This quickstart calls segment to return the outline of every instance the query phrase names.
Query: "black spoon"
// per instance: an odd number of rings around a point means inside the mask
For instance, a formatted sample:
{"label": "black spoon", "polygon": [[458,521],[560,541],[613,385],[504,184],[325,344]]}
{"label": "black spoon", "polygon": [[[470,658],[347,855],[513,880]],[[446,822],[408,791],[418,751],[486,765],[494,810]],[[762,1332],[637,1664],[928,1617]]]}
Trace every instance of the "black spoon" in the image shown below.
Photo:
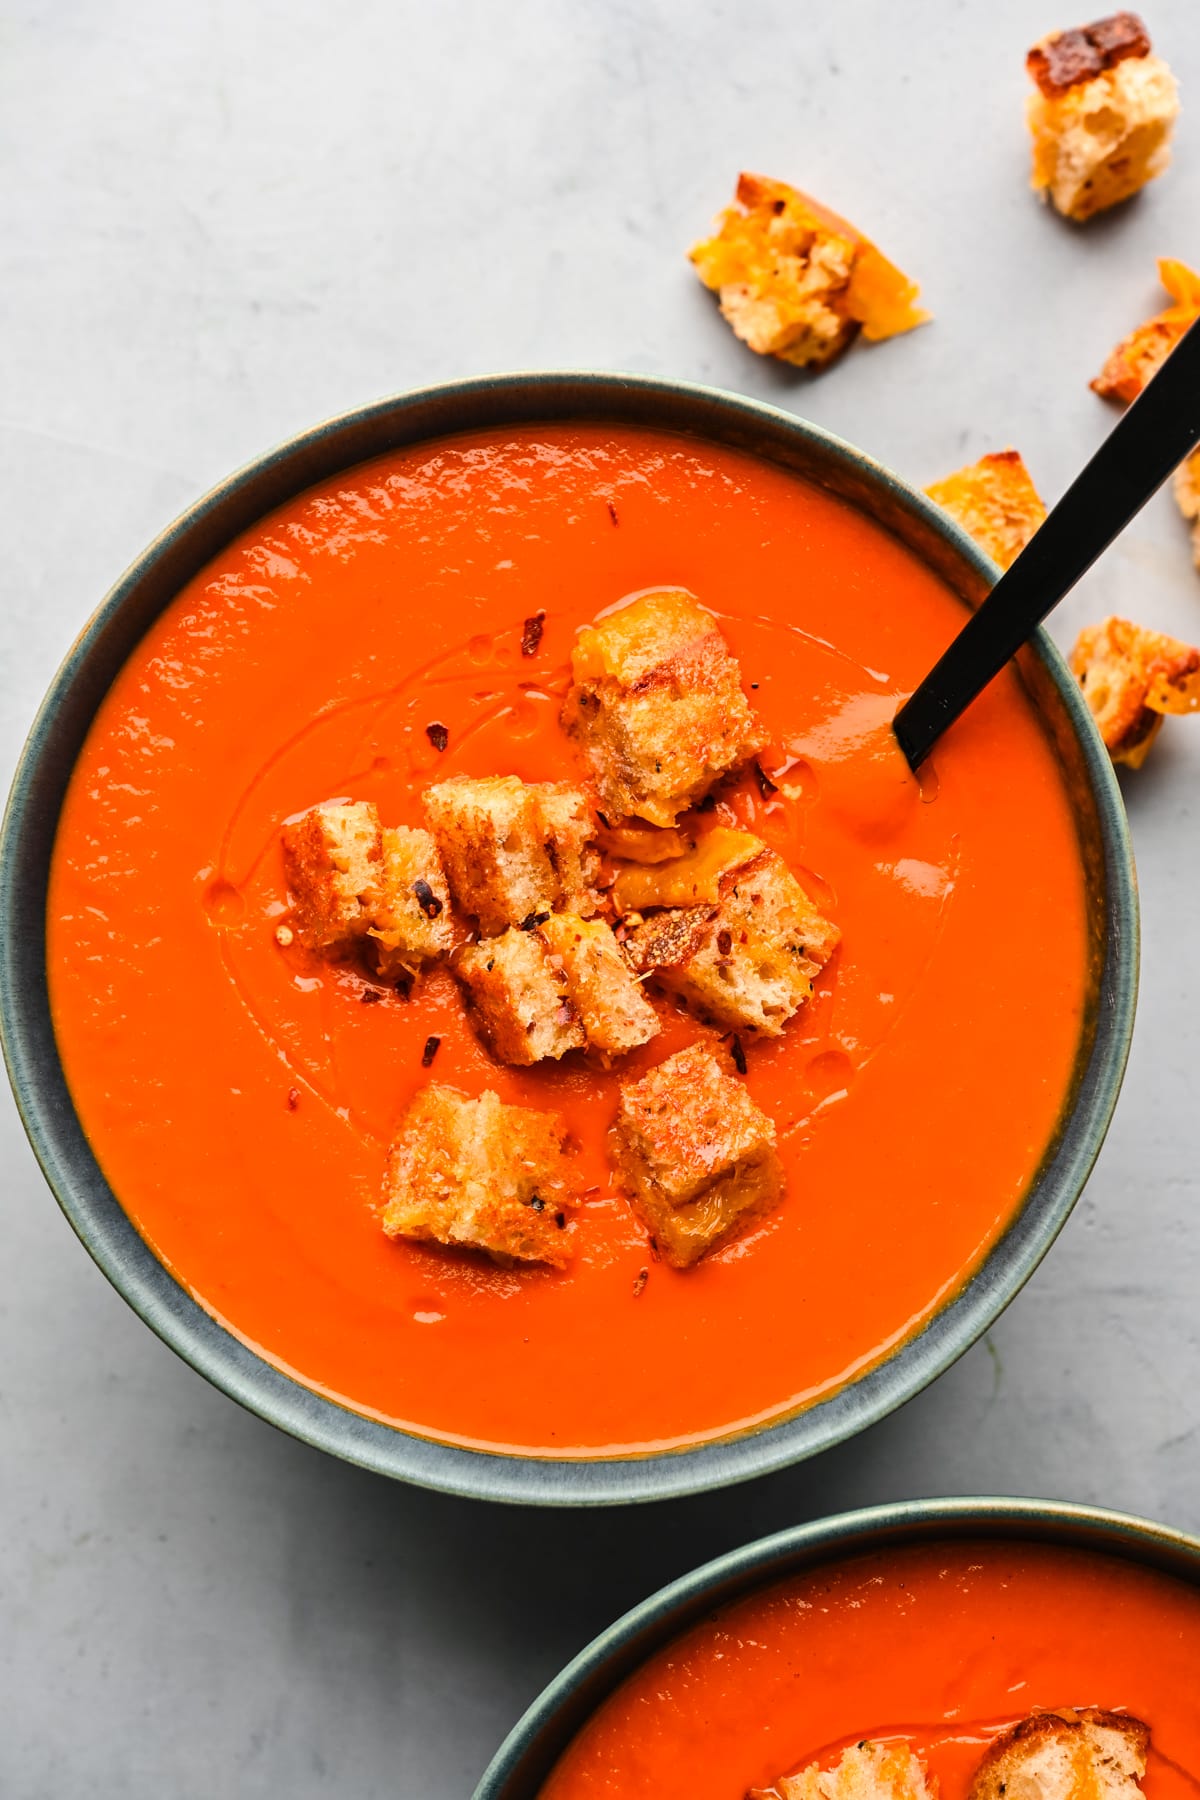
{"label": "black spoon", "polygon": [[1200,321],[1193,324],[1032,538],[895,717],[892,728],[911,769],[915,772],[941,735],[991,681],[1200,440]]}

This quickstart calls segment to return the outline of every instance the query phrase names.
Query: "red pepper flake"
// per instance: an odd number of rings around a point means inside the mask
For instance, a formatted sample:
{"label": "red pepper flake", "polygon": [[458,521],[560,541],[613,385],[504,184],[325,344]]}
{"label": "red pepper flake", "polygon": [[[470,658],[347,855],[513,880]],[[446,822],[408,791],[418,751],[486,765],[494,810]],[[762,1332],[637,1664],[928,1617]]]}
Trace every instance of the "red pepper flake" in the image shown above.
{"label": "red pepper flake", "polygon": [[606,503],[611,522],[614,527],[619,526],[619,519],[617,509],[613,501],[610,498]]}
{"label": "red pepper flake", "polygon": [[425,729],[427,737],[434,748],[440,753],[446,750],[448,743],[449,733],[446,725],[438,721],[434,721],[427,725]]}
{"label": "red pepper flake", "polygon": [[288,1091],[286,1098],[286,1103],[288,1110],[296,1110],[299,1104],[301,1096],[299,1089],[295,1087],[291,1087]]}
{"label": "red pepper flake", "polygon": [[556,1225],[560,1230],[565,1229],[567,1222],[565,1212],[559,1210],[555,1215],[555,1221]]}
{"label": "red pepper flake", "polygon": [[427,1068],[431,1066],[440,1046],[441,1038],[436,1035],[430,1035],[427,1039],[422,1053],[421,1066]]}
{"label": "red pepper flake", "polygon": [[660,1253],[655,1235],[650,1235],[648,1241],[653,1260],[660,1261]]}
{"label": "red pepper flake", "polygon": [[540,645],[544,629],[545,611],[540,609],[536,614],[524,620],[521,642],[521,655],[528,657],[535,655]]}
{"label": "red pepper flake", "polygon": [[423,878],[418,878],[413,884],[413,890],[423,913],[428,919],[433,919],[439,916],[443,909],[443,905],[441,901],[434,893],[429,883]]}
{"label": "red pepper flake", "polygon": [[540,912],[530,912],[519,922],[518,929],[524,932],[532,931],[548,920],[551,915],[547,910]]}
{"label": "red pepper flake", "polygon": [[777,785],[767,775],[756,760],[753,765],[762,798],[766,799],[778,791]]}
{"label": "red pepper flake", "polygon": [[719,953],[722,957],[727,957],[731,954],[733,941],[731,932],[727,929],[723,929],[718,932],[717,939],[717,946]]}
{"label": "red pepper flake", "polygon": [[737,1071],[744,1076],[747,1071],[747,1063],[744,1049],[738,1036],[734,1035],[731,1046],[731,1056]]}
{"label": "red pepper flake", "polygon": [[543,1212],[545,1207],[545,1201],[539,1196],[535,1194],[531,1198],[528,1203],[532,1210],[539,1213]]}
{"label": "red pepper flake", "polygon": [[383,995],[380,989],[364,985],[359,995],[360,1003],[369,1005],[378,1003],[382,1000]]}
{"label": "red pepper flake", "polygon": [[649,1271],[647,1267],[641,1267],[633,1283],[633,1297],[638,1299],[644,1290],[648,1281]]}
{"label": "red pepper flake", "polygon": [[711,793],[704,796],[704,798],[700,801],[696,810],[702,813],[710,812],[714,810],[717,804],[715,796]]}

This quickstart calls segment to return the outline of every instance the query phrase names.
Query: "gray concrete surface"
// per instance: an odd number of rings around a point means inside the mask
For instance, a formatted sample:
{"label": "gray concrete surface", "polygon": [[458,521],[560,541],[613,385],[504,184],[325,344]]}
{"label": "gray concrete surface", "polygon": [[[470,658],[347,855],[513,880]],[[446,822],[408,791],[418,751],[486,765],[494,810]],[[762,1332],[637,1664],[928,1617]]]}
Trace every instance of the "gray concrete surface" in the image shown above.
{"label": "gray concrete surface", "polygon": [[[990,447],[1019,444],[1048,497],[1058,494],[1111,420],[1086,385],[1110,344],[1158,301],[1153,259],[1165,252],[1200,262],[1200,119],[1185,113],[1174,172],[1139,203],[1080,234],[1042,212],[1025,188],[1023,48],[1067,17],[1048,1],[741,0],[459,0],[451,5],[235,0],[11,0],[0,11],[0,470],[5,550],[0,628],[0,757],[6,778],[40,694],[75,629],[125,563],[166,519],[234,465],[314,418],[396,388],[504,366],[597,365],[708,379],[808,413],[923,482]],[[1180,721],[1127,792],[1140,865],[1147,935],[1137,1043],[1114,1129],[1084,1200],[1049,1261],[983,1344],[904,1413],[821,1462],[733,1492],[628,1514],[524,1516],[406,1491],[336,1465],[238,1412],[155,1341],[93,1269],[52,1205],[5,1095],[0,1117],[4,1249],[0,1299],[0,1794],[26,1800],[459,1798],[542,1681],[618,1611],[683,1569],[753,1535],[842,1506],[910,1495],[996,1491],[1102,1501],[1200,1530],[1200,1109],[1196,1108],[1200,722]],[[810,380],[752,359],[724,329],[681,254],[729,192],[739,165],[791,177],[862,223],[923,284],[937,324]],[[1170,501],[1161,495],[1057,622],[1064,639],[1087,617],[1117,608],[1192,638],[1200,635],[1200,586]],[[1200,33],[1193,0],[1151,0],[1151,27],[1200,107]],[[1014,846],[1014,883],[1037,877]]]}

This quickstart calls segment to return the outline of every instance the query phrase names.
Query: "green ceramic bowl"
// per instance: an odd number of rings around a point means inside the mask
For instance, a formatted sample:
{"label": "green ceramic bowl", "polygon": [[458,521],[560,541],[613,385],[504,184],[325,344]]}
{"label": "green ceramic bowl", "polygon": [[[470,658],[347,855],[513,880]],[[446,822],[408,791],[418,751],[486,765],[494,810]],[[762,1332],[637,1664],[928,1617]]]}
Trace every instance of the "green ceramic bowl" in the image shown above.
{"label": "green ceramic bowl", "polygon": [[189,1363],[237,1401],[295,1436],[373,1470],[460,1494],[534,1504],[597,1504],[681,1495],[777,1469],[846,1439],[913,1397],[980,1336],[1033,1272],[1076,1202],[1103,1140],[1126,1064],[1137,982],[1138,928],[1133,868],[1123,809],[1112,769],[1077,687],[1050,641],[1041,635],[1022,658],[1024,675],[1057,746],[1075,802],[1088,873],[1095,993],[1061,1129],[1021,1210],[981,1267],[923,1331],[839,1393],[799,1414],[697,1449],[624,1458],[563,1461],[470,1451],[399,1431],[330,1401],[260,1359],[193,1301],[138,1236],[110,1189],[84,1136],[64,1080],[49,1011],[45,966],[45,913],[48,871],[60,809],[76,757],[110,683],[147,629],[190,578],[242,531],[313,484],[390,450],[454,433],[556,420],[616,422],[675,430],[745,450],[814,480],[888,528],[944,579],[969,607],[995,580],[996,568],[922,495],[853,447],[782,411],[726,393],[655,379],[572,373],[504,376],[454,384],[385,400],[311,429],[236,473],[171,525],[120,580],[74,643],[38,714],[16,774],[0,841],[0,1026],[9,1074],[34,1151],[68,1219],[97,1263],[143,1319]]}
{"label": "green ceramic bowl", "polygon": [[601,1634],[554,1679],[516,1725],[481,1779],[473,1800],[533,1800],[561,1754],[605,1699],[654,1653],[712,1612],[754,1591],[820,1564],[871,1551],[962,1538],[1018,1539],[1104,1552],[1165,1572],[1200,1587],[1200,1540],[1131,1516],[1058,1503],[1015,1499],[965,1498],[911,1502],[850,1512],[778,1533],[720,1557],[655,1593]]}

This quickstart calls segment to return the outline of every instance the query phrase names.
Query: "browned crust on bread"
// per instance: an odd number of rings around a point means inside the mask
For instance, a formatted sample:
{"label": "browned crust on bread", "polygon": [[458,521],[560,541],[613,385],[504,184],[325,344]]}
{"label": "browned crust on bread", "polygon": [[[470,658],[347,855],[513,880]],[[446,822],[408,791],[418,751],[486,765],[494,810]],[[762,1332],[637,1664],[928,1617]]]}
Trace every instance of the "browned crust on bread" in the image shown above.
{"label": "browned crust on bread", "polygon": [[1078,1710],[1067,1708],[1060,1711],[1034,1712],[996,1739],[980,1761],[967,1800],[1072,1800],[1076,1790],[1074,1771],[1087,1768],[1094,1778],[1086,1785],[1101,1800],[1122,1800],[1143,1776],[1150,1742],[1150,1728],[1134,1716],[1090,1708]]}
{"label": "browned crust on bread", "polygon": [[1026,67],[1042,92],[1049,99],[1058,98],[1073,86],[1092,80],[1126,58],[1147,56],[1151,49],[1151,40],[1143,21],[1132,12],[1120,12],[1083,27],[1060,32],[1042,40],[1027,53]]}

